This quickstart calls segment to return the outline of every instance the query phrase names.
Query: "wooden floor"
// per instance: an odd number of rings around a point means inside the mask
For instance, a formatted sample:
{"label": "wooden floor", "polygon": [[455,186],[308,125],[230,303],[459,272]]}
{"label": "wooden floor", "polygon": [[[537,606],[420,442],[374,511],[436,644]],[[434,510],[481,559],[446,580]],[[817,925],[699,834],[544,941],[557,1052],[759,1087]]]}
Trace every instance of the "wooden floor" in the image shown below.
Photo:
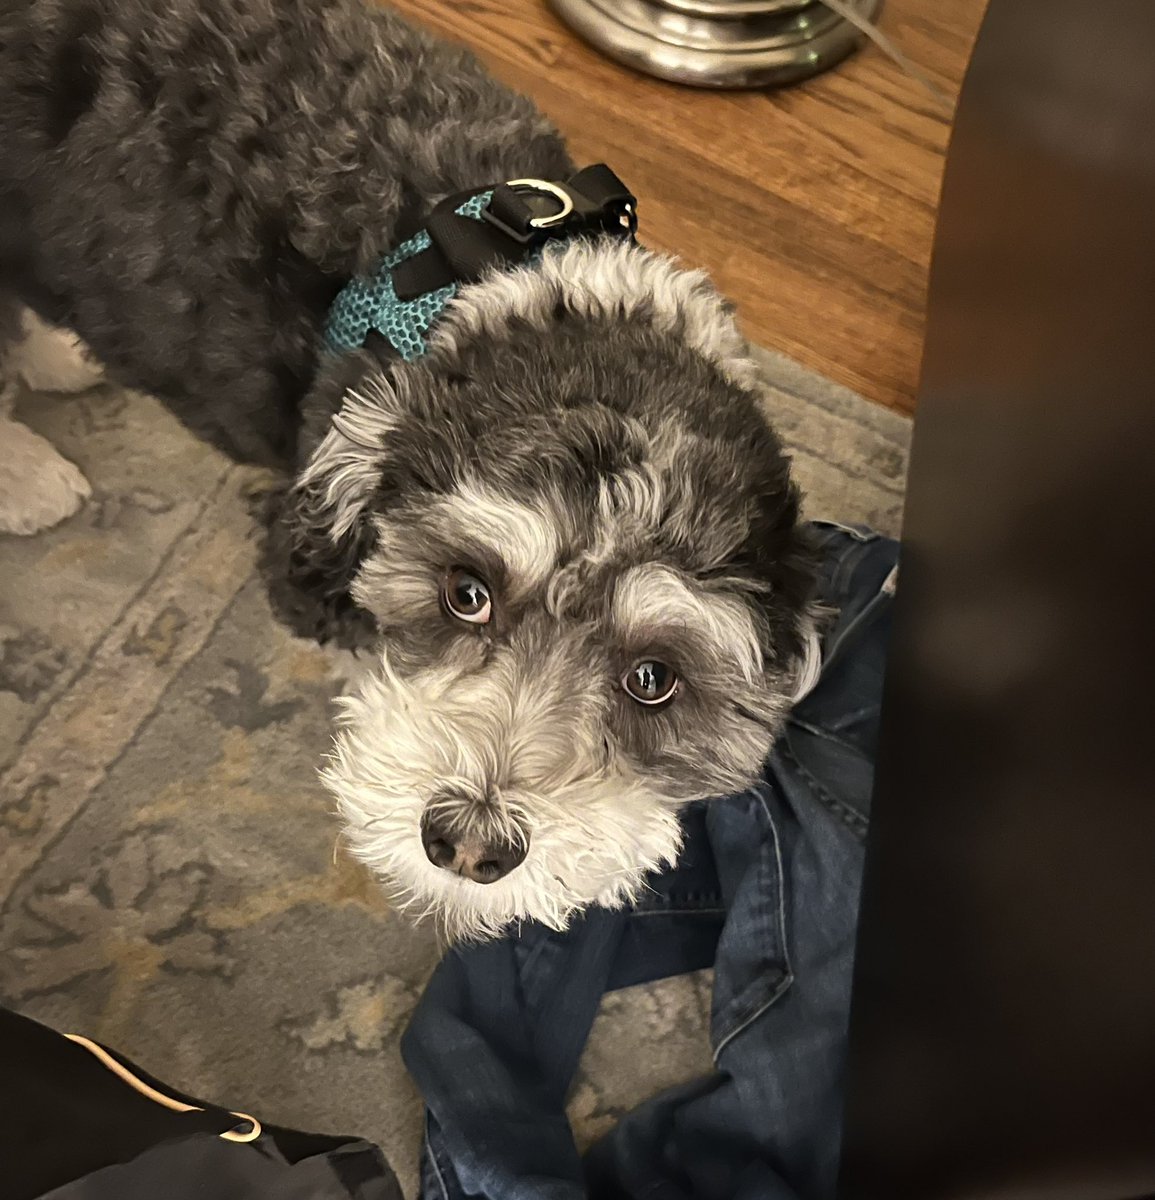
{"label": "wooden floor", "polygon": [[[578,162],[606,160],[638,194],[643,241],[707,269],[739,306],[746,333],[882,404],[911,412],[917,384],[926,278],[948,121],[923,89],[872,46],[813,82],[781,92],[714,93],[682,88],[631,73],[591,51],[553,17],[544,0],[390,0],[409,15],[474,48],[497,76],[532,96],[568,135]],[[951,98],[956,95],[986,0],[886,0],[881,26]]]}

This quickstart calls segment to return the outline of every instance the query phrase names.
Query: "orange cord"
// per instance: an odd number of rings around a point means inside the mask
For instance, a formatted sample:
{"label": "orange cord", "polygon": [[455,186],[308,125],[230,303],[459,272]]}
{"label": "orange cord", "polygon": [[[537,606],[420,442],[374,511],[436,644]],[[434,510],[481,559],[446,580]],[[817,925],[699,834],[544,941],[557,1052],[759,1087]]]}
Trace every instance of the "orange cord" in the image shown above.
{"label": "orange cord", "polygon": [[[64,1034],[67,1039],[83,1047],[91,1053],[109,1070],[143,1096],[175,1112],[187,1112],[204,1111],[203,1109],[163,1094],[137,1077],[99,1045],[87,1038],[78,1035]],[[251,1128],[244,1132],[229,1130],[217,1135],[224,1140],[239,1143],[247,1143],[255,1140],[261,1135],[262,1127],[257,1119],[245,1113],[231,1112],[240,1121],[249,1123]]]}

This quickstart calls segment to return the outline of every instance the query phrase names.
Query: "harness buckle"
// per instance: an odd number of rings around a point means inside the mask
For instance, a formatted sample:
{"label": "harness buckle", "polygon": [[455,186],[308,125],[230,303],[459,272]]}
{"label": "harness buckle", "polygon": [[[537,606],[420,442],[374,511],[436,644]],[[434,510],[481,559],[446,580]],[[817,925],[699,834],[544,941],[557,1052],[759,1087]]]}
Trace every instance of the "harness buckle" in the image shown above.
{"label": "harness buckle", "polygon": [[[495,187],[490,201],[481,214],[483,219],[520,245],[525,246],[560,234],[572,228],[595,229],[634,236],[637,226],[636,199],[608,168],[601,164],[581,171],[565,184],[534,178],[515,179]],[[532,202],[544,197],[556,204],[555,211],[543,212]]]}
{"label": "harness buckle", "polygon": [[[565,226],[577,209],[576,198],[560,184],[544,180],[528,178],[508,181],[494,189],[493,197],[482,213],[483,219],[520,244],[526,245]],[[558,204],[557,211],[535,216],[534,211],[521,197],[525,194],[547,197]]]}
{"label": "harness buckle", "polygon": [[564,223],[575,211],[575,198],[559,184],[537,179],[520,179],[507,182],[506,186],[515,191],[521,189],[548,195],[558,200],[561,206],[558,212],[538,217],[531,217],[528,222],[531,229],[540,230],[547,230]]}

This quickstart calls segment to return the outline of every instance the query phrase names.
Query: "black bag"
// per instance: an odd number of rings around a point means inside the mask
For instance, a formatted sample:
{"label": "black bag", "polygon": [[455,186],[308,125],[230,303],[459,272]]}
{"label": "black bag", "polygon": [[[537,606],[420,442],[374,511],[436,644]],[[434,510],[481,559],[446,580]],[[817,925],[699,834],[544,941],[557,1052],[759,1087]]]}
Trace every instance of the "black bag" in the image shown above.
{"label": "black bag", "polygon": [[61,1035],[30,1019],[0,1007],[0,1195],[9,1200],[252,1200],[403,1200],[395,1177],[379,1148],[361,1139],[307,1134],[263,1124],[247,1114],[236,1113],[184,1096],[147,1075],[125,1058],[83,1038]]}

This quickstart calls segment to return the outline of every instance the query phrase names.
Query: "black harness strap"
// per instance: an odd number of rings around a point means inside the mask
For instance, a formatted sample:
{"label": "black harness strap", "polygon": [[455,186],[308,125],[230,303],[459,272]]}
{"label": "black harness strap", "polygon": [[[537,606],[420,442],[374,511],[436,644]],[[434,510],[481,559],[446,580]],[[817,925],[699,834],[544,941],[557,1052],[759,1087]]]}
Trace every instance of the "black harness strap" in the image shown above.
{"label": "black harness strap", "polygon": [[605,232],[633,238],[636,231],[636,199],[607,165],[597,163],[578,172],[565,183],[529,180],[498,184],[492,190],[492,197],[478,220],[456,211],[465,203],[490,188],[451,196],[437,205],[425,226],[431,244],[427,249],[400,263],[392,272],[392,284],[399,301],[412,300],[452,284],[475,282],[492,267],[508,267],[526,260],[535,249],[547,240],[583,233]]}

